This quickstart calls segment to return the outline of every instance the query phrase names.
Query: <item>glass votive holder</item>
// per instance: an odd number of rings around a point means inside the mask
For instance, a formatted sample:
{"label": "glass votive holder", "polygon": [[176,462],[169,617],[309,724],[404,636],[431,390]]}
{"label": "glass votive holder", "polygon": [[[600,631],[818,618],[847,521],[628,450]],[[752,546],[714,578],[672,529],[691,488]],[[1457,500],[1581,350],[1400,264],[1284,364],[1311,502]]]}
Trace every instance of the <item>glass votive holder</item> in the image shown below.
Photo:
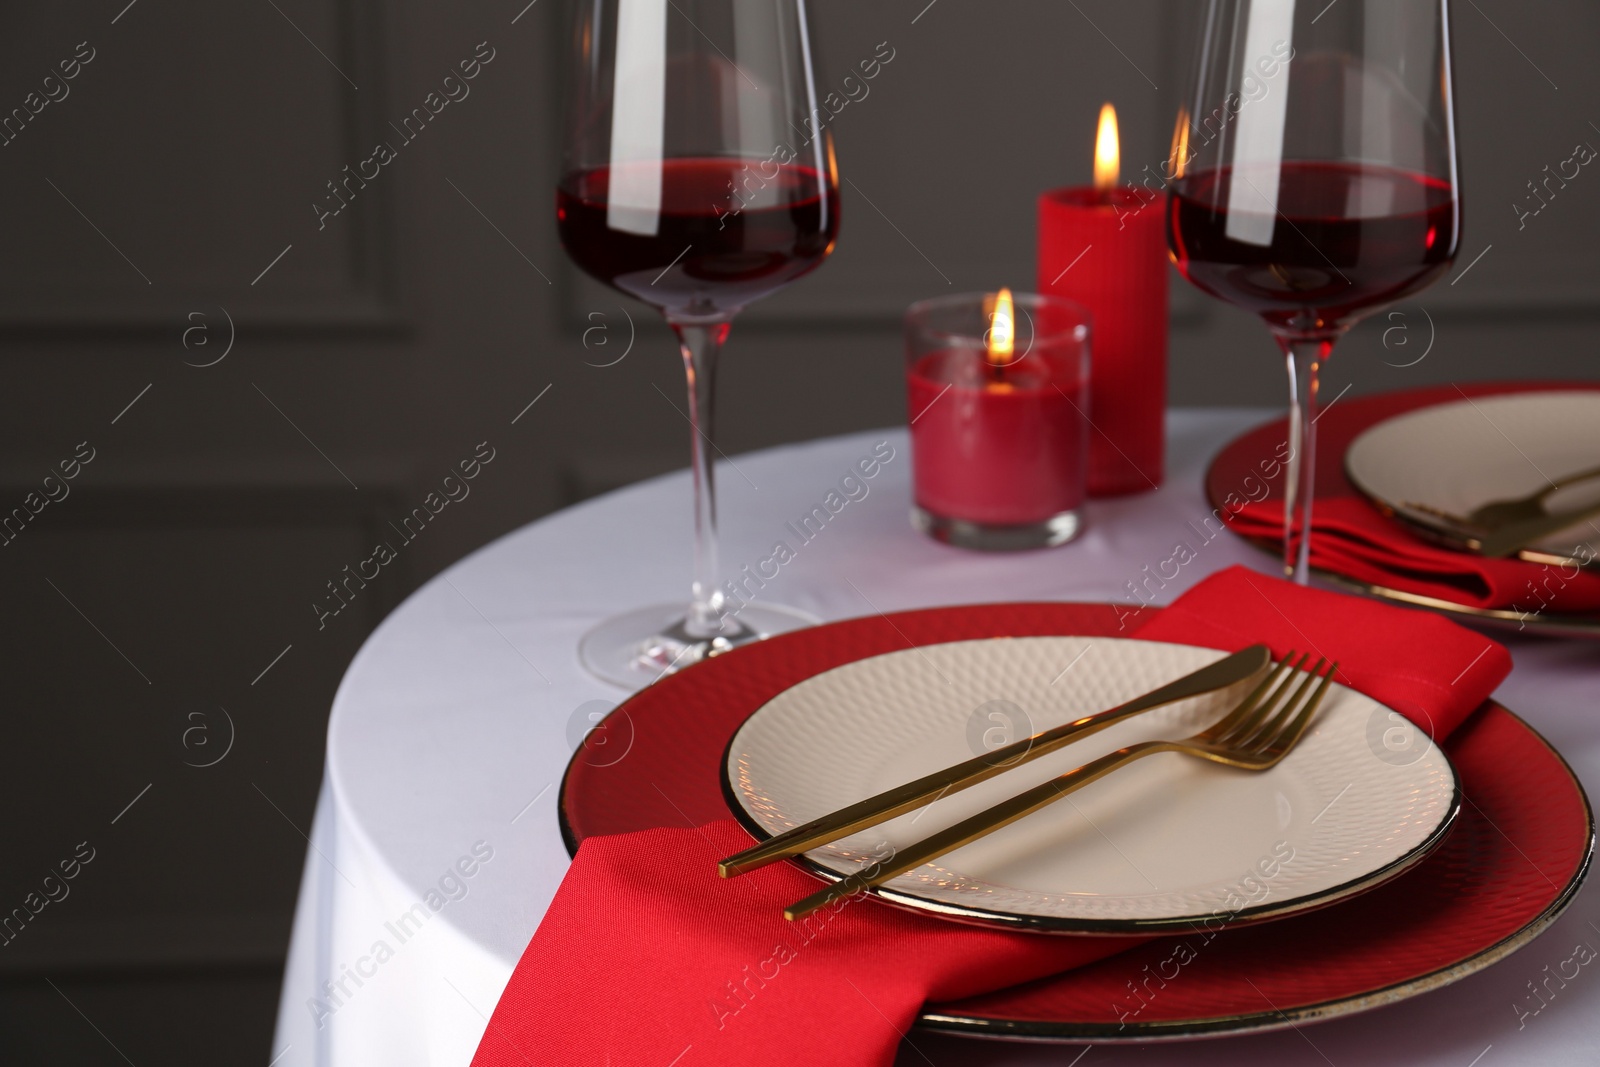
{"label": "glass votive holder", "polygon": [[[1008,293],[951,295],[913,304],[905,315],[906,368],[914,487],[913,526],[938,540],[961,547],[984,550],[1015,550],[1060,545],[1081,531],[1089,441],[1090,314],[1080,306],[1058,297]],[[1015,309],[1005,322],[1003,309],[1007,297]]]}

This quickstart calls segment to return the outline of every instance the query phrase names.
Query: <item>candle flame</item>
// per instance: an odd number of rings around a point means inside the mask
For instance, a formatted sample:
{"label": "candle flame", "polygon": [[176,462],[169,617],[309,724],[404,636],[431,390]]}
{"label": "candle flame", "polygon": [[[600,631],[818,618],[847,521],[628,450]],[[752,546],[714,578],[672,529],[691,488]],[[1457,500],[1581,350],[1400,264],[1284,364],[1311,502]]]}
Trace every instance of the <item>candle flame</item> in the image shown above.
{"label": "candle flame", "polygon": [[986,347],[987,360],[993,367],[1002,367],[1012,362],[1015,340],[1014,305],[1012,291],[1008,288],[1002,288],[993,301]]}
{"label": "candle flame", "polygon": [[1096,188],[1103,191],[1111,189],[1116,185],[1120,175],[1120,151],[1117,119],[1114,107],[1108,102],[1103,105],[1099,117],[1094,160],[1094,183]]}
{"label": "candle flame", "polygon": [[1180,108],[1175,124],[1168,170],[1173,180],[1183,177],[1189,158],[1189,137],[1190,123],[1187,108]]}
{"label": "candle flame", "polygon": [[[831,128],[824,131],[824,139],[826,147],[827,186],[826,195],[828,199],[825,203],[837,204],[837,192],[839,184],[838,168]],[[823,253],[824,257],[830,256],[834,251],[837,241],[837,227],[834,227],[834,234]],[[837,211],[836,205],[832,210]]]}

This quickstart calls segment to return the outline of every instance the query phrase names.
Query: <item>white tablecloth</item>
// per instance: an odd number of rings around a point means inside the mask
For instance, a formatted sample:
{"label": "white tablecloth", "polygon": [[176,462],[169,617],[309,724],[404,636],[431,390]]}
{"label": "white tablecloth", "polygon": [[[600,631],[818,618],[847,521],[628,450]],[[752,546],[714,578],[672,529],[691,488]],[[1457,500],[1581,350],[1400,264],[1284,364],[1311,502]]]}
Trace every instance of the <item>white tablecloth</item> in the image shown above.
{"label": "white tablecloth", "polygon": [[[592,714],[623,695],[584,673],[576,657],[577,638],[597,620],[621,610],[682,598],[689,581],[690,512],[688,475],[681,473],[625,489],[528,525],[464,559],[411,596],[367,641],[343,680],[331,713],[325,778],[299,898],[272,1055],[276,1067],[467,1065],[490,1012],[569,864],[555,818],[555,796],[565,763]],[[1164,603],[1215,570],[1240,561],[1268,571],[1272,561],[1227,535],[1203,541],[1201,476],[1209,458],[1226,439],[1264,416],[1260,411],[1194,411],[1171,416],[1168,483],[1158,492],[1092,504],[1081,540],[1050,552],[984,555],[951,549],[914,534],[908,522],[910,459],[903,429],[847,436],[741,456],[719,470],[726,575],[768,557],[776,540],[795,541],[784,525],[811,511],[878,442],[888,441],[895,455],[760,594],[831,620],[937,604],[1017,599],[1130,600],[1130,587],[1187,543],[1197,554],[1159,594]],[[1600,898],[1590,889],[1547,934],[1501,964],[1438,992],[1367,1014],[1270,1034],[1139,1048],[1021,1046],[915,1034],[900,1052],[903,1064],[1337,1064],[1493,1067],[1600,1063],[1600,963],[1570,973],[1577,943],[1600,949]],[[1592,791],[1600,779],[1600,644],[1512,639],[1517,669],[1497,695],[1559,746]],[[1535,1016],[1529,982],[1545,982],[1559,967],[1570,975]]]}

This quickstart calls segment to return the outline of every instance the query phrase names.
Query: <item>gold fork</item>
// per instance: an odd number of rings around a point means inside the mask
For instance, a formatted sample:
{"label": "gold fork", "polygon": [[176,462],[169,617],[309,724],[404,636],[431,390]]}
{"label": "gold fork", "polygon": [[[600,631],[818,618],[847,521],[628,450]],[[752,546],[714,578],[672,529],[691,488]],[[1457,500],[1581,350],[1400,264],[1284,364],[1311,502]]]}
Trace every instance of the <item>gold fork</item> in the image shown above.
{"label": "gold fork", "polygon": [[1403,501],[1395,510],[1401,516],[1491,558],[1506,556],[1536,540],[1576,524],[1600,512],[1600,503],[1565,513],[1550,513],[1543,504],[1551,495],[1564,488],[1600,477],[1600,466],[1557,478],[1545,486],[1521,497],[1492,501],[1478,507],[1463,517],[1426,504]]}
{"label": "gold fork", "polygon": [[1600,478],[1600,466],[1588,470],[1567,475],[1554,480],[1544,487],[1519,498],[1493,501],[1476,508],[1466,516],[1466,521],[1470,524],[1492,530],[1510,523],[1543,518],[1550,514],[1543,506],[1546,499],[1559,490],[1581,482]]}
{"label": "gold fork", "polygon": [[1533,518],[1503,522],[1493,527],[1466,525],[1464,520],[1431,506],[1406,501],[1393,508],[1395,514],[1411,523],[1416,530],[1434,540],[1473,551],[1487,558],[1504,558],[1533,547],[1536,542],[1600,515],[1600,502],[1569,512],[1545,513]]}
{"label": "gold fork", "polygon": [[[822,907],[881,884],[1020,819],[1134,761],[1162,752],[1176,752],[1250,771],[1263,771],[1279,763],[1302,737],[1339,667],[1322,657],[1308,671],[1305,666],[1311,656],[1290,654],[1233,710],[1206,729],[1186,739],[1142,742],[1121,748],[963,820],[786,908],[784,915],[795,921]],[[1296,675],[1303,677],[1294,687]]]}

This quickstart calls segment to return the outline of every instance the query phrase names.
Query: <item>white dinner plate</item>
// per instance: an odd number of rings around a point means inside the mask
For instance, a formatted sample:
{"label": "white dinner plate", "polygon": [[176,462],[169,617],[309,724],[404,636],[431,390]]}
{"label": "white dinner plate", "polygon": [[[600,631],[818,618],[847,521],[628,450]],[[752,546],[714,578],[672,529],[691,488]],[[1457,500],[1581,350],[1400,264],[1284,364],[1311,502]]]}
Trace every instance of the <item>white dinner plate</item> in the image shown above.
{"label": "white dinner plate", "polygon": [[[1522,497],[1567,475],[1600,467],[1600,391],[1550,391],[1479,397],[1418,409],[1375,424],[1355,439],[1346,452],[1346,472],[1353,486],[1389,511],[1406,504],[1423,505],[1461,517],[1491,501]],[[1593,559],[1600,550],[1600,532],[1585,524],[1537,542],[1532,548],[1560,558]],[[1544,503],[1548,511],[1560,511],[1600,501],[1600,478],[1555,492]]]}
{"label": "white dinner plate", "polygon": [[[1403,717],[1356,691],[1334,684],[1305,738],[1280,764],[1265,772],[1240,771],[1172,752],[1143,759],[1003,829],[890,881],[876,892],[893,903],[973,923],[1063,932],[1112,934],[1266,920],[1334,902],[1396,876],[1442,842],[1460,806],[1456,774],[1444,754]],[[1191,646],[1105,637],[1027,637],[955,642],[914,648],[849,663],[796,684],[757,710],[732,737],[724,762],[724,785],[732,810],[753,833],[763,839],[859,800],[1024,736],[1124,702],[1223,657],[1218,651]],[[1211,723],[1249,691],[1250,682],[1157,709],[923,808],[807,853],[801,861],[816,874],[833,881],[1037,783],[1135,741],[1186,737]]]}

